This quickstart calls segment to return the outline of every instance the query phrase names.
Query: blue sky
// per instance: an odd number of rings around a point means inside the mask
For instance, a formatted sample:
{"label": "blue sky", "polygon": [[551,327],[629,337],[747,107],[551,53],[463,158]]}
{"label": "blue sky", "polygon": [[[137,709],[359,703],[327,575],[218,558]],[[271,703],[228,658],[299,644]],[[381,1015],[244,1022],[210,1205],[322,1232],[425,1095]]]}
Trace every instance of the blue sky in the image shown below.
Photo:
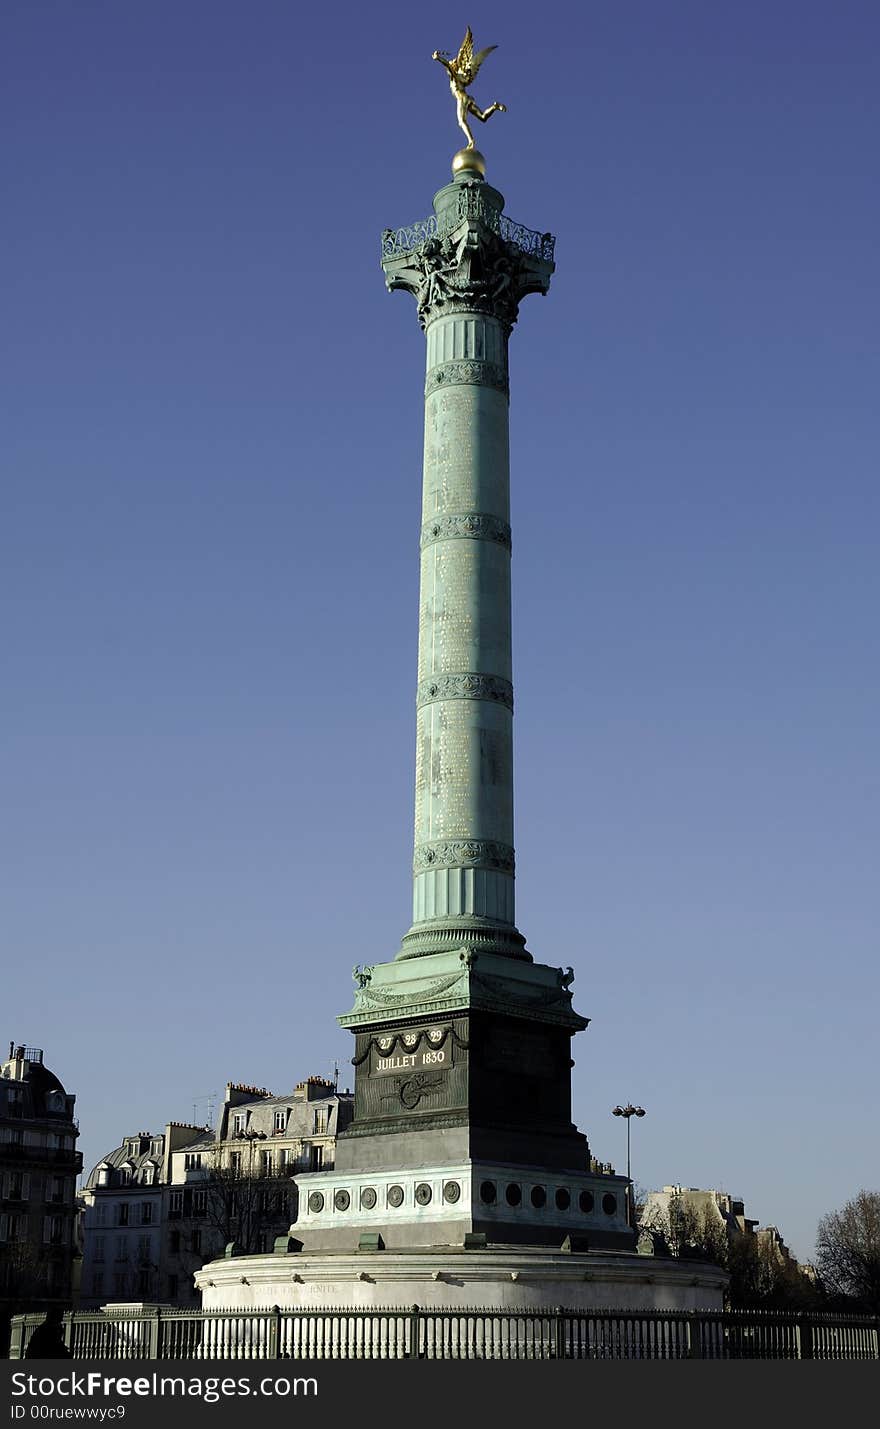
{"label": "blue sky", "polygon": [[575,1004],[593,1022],[575,1043],[574,1106],[596,1155],[623,1164],[625,1135],[609,1108],[630,1097],[649,1110],[632,1137],[637,1181],[725,1187],[807,1256],[819,1215],[880,1180],[876,1127],[877,909],[878,161],[880,11],[870,2],[635,0],[571,5],[476,4],[459,16],[304,8],[287,0],[150,0],[149,4],[7,0],[3,23],[4,322],[0,499],[3,1037],[37,1044],[77,1098],[87,1166],[129,1132],[192,1116],[231,1079],[283,1089],[351,1054],[333,1019],[351,1005],[350,966],[393,956],[409,920],[423,343],[409,299],[386,295],[378,265],[379,230],[426,215],[458,141],[448,89],[430,51],[455,48],[468,21],[479,45],[498,42],[474,92],[509,105],[479,136],[512,217],[559,236],[551,296],[526,300],[512,342],[518,922],[536,959],[576,967]]}

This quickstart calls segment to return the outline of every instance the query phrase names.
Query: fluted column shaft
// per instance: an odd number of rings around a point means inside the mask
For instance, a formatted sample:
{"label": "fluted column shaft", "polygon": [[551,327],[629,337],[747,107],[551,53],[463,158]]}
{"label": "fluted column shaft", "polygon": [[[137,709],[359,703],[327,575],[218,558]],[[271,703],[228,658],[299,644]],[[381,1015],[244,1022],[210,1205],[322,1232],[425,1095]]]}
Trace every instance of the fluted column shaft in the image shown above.
{"label": "fluted column shaft", "polygon": [[537,262],[502,235],[503,196],[480,180],[467,176],[439,191],[434,202],[436,221],[419,229],[421,241],[399,253],[396,234],[385,234],[391,257],[384,265],[389,288],[403,288],[415,295],[427,345],[417,704],[413,925],[404,940],[401,956],[416,956],[451,946],[455,940],[514,957],[529,957],[515,925],[510,560],[511,556],[507,345],[521,295],[546,289],[553,262]]}
{"label": "fluted column shaft", "polygon": [[427,356],[419,634],[413,923],[449,917],[474,917],[514,925],[513,793],[509,461],[506,334],[499,319],[462,311],[433,319],[427,327]]}

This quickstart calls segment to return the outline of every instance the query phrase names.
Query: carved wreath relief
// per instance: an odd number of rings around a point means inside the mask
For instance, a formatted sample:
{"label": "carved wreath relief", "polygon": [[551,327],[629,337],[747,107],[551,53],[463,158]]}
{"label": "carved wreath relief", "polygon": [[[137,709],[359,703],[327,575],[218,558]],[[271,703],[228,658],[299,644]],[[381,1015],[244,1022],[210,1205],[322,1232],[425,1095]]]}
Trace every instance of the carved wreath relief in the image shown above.
{"label": "carved wreath relief", "polygon": [[514,873],[515,859],[513,847],[493,841],[469,840],[451,840],[419,844],[414,850],[414,869],[416,873],[434,867],[482,867],[510,873]]}
{"label": "carved wreath relief", "polygon": [[475,512],[467,512],[437,516],[425,522],[421,530],[420,545],[422,549],[439,540],[458,539],[481,539],[495,542],[511,550],[511,529],[508,523],[492,515]]}
{"label": "carved wreath relief", "polygon": [[483,700],[501,704],[513,711],[513,689],[510,681],[493,675],[484,675],[474,672],[465,672],[460,674],[438,674],[430,676],[419,683],[417,691],[417,707],[440,700],[455,699]]}

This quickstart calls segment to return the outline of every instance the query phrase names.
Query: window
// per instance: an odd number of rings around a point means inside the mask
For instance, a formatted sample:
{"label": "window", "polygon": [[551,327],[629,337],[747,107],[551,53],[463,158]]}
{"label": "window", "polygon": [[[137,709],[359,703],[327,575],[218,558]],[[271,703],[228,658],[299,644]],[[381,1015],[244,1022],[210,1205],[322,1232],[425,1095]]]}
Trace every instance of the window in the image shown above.
{"label": "window", "polygon": [[201,1216],[206,1214],[207,1208],[207,1191],[203,1189],[193,1191],[192,1198],[192,1214],[195,1216]]}
{"label": "window", "polygon": [[95,1296],[102,1296],[104,1292],[104,1272],[102,1270],[93,1272],[92,1281],[92,1294]]}
{"label": "window", "polygon": [[168,1299],[173,1301],[178,1297],[179,1291],[179,1279],[177,1275],[171,1274],[167,1280],[167,1288]]}
{"label": "window", "polygon": [[126,1237],[117,1235],[115,1243],[115,1261],[124,1261],[128,1259],[128,1247]]}
{"label": "window", "polygon": [[148,1201],[141,1203],[141,1224],[151,1224],[153,1219],[153,1203]]}
{"label": "window", "polygon": [[242,1165],[242,1152],[231,1152],[229,1163],[231,1171],[235,1173],[240,1173]]}
{"label": "window", "polygon": [[114,1293],[117,1299],[123,1299],[126,1293],[126,1272],[114,1272]]}
{"label": "window", "polygon": [[144,1267],[139,1270],[138,1275],[138,1282],[137,1286],[138,1294],[142,1297],[148,1296],[150,1292],[150,1273],[149,1269]]}
{"label": "window", "polygon": [[56,1203],[62,1203],[65,1199],[65,1180],[61,1177],[57,1176],[52,1179],[51,1200]]}
{"label": "window", "polygon": [[309,1162],[311,1170],[321,1170],[323,1166],[324,1156],[324,1147],[319,1145],[310,1147],[310,1160]]}
{"label": "window", "polygon": [[272,1152],[261,1152],[261,1174],[265,1177],[270,1177],[274,1175],[274,1158]]}
{"label": "window", "polygon": [[94,1237],[94,1253],[93,1258],[96,1263],[103,1263],[105,1256],[105,1237],[102,1235]]}
{"label": "window", "polygon": [[121,1226],[129,1224],[129,1205],[126,1203],[118,1203],[116,1209],[116,1224]]}
{"label": "window", "polygon": [[154,1140],[151,1144],[151,1154],[154,1156],[161,1156],[163,1151],[163,1144],[161,1140]]}
{"label": "window", "polygon": [[106,1224],[107,1216],[107,1205],[103,1200],[94,1204],[96,1224],[103,1226]]}
{"label": "window", "polygon": [[245,1131],[247,1123],[247,1112],[241,1112],[233,1114],[233,1134],[240,1134]]}
{"label": "window", "polygon": [[186,1153],[184,1157],[184,1169],[187,1171],[200,1169],[202,1165],[202,1155],[194,1153]]}
{"label": "window", "polygon": [[287,1115],[287,1109],[280,1109],[275,1111],[274,1116],[274,1130],[277,1132],[282,1132],[286,1129]]}
{"label": "window", "polygon": [[170,1233],[169,1242],[169,1246],[171,1254],[176,1254],[180,1253],[181,1247],[181,1232],[176,1229]]}
{"label": "window", "polygon": [[155,1169],[152,1165],[146,1165],[143,1170],[143,1183],[148,1186],[152,1185],[154,1183]]}
{"label": "window", "polygon": [[184,1196],[182,1191],[172,1191],[170,1195],[169,1206],[169,1213],[171,1217],[178,1217],[182,1215],[184,1207]]}
{"label": "window", "polygon": [[7,1195],[10,1200],[22,1201],[27,1199],[29,1190],[29,1175],[21,1172],[13,1172],[9,1173]]}
{"label": "window", "polygon": [[138,1237],[137,1246],[137,1262],[142,1265],[149,1262],[151,1258],[151,1238],[147,1235]]}
{"label": "window", "polygon": [[131,1177],[131,1167],[122,1167],[118,1169],[117,1178],[118,1184],[123,1185],[129,1184]]}
{"label": "window", "polygon": [[192,1252],[197,1254],[201,1252],[201,1230],[195,1230],[191,1233],[190,1244],[190,1248]]}
{"label": "window", "polygon": [[314,1119],[313,1130],[315,1134],[326,1134],[328,1129],[329,1111],[327,1107],[322,1107],[314,1109]]}

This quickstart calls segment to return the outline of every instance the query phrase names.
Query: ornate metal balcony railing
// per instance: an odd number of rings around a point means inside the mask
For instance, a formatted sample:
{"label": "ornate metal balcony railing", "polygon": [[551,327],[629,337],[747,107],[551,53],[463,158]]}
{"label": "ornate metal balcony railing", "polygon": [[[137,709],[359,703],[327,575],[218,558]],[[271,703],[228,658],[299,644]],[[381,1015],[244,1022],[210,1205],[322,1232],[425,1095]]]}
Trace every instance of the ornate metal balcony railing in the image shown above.
{"label": "ornate metal balcony railing", "polygon": [[382,261],[405,257],[419,249],[428,239],[440,237],[453,230],[466,220],[477,219],[506,241],[531,257],[550,263],[554,262],[555,238],[549,233],[540,233],[514,221],[487,204],[478,190],[464,188],[459,192],[457,208],[447,215],[442,228],[433,214],[408,226],[382,231]]}
{"label": "ornate metal balcony railing", "polygon": [[429,239],[437,236],[438,228],[436,216],[431,214],[427,219],[419,221],[411,225],[395,229],[382,230],[382,260],[403,257],[413,252]]}

